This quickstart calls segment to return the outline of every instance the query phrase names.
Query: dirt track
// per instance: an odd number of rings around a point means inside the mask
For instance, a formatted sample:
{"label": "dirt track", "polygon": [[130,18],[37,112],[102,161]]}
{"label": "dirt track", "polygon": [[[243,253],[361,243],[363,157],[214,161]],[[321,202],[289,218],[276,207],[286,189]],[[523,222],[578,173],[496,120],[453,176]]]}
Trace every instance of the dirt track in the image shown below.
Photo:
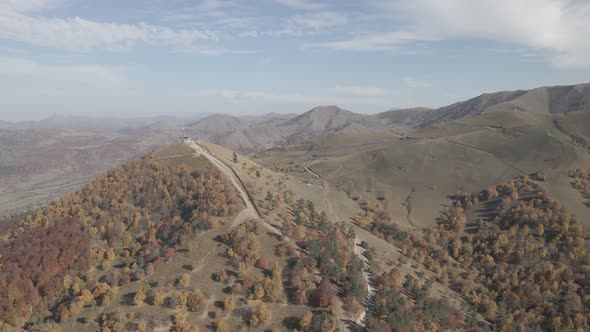
{"label": "dirt track", "polygon": [[[364,253],[365,249],[361,245],[362,240],[357,235],[355,238],[354,254],[364,263],[363,276],[367,283],[367,294],[366,303],[363,311],[355,321],[356,324],[364,327],[364,320],[367,314],[371,298],[374,296],[375,290],[371,283],[371,277],[368,271],[369,263]],[[333,210],[328,198],[329,186],[323,177],[318,173],[312,170],[309,166],[305,166],[305,170],[321,181],[323,192],[322,198],[327,209],[336,219],[334,220],[338,223],[339,219],[337,215]],[[327,176],[329,177],[341,169],[342,165]]]}
{"label": "dirt track", "polygon": [[[197,154],[204,156],[208,161],[230,179],[231,182],[238,191],[242,198],[246,206],[234,219],[229,229],[231,229],[239,225],[252,219],[261,219],[259,214],[246,189],[242,180],[236,172],[232,168],[216,157],[205,147],[194,141],[189,141],[187,144],[193,148]],[[282,235],[278,229],[263,221],[263,223],[268,230],[275,234]]]}
{"label": "dirt track", "polygon": [[208,161],[225,175],[228,177],[241,196],[246,206],[244,210],[238,214],[232,224],[232,228],[250,219],[259,218],[259,215],[249,197],[241,180],[235,174],[232,169],[210,153],[207,149],[203,147],[194,141],[190,141],[188,144],[199,154],[204,156]]}

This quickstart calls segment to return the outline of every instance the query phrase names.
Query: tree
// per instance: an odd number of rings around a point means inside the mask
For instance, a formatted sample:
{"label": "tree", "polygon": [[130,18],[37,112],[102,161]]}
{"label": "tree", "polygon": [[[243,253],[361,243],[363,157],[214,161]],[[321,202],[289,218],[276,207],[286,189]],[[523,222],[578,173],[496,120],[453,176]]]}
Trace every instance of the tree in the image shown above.
{"label": "tree", "polygon": [[272,318],[272,313],[264,302],[258,305],[258,306],[251,314],[249,320],[249,325],[253,327],[257,327],[262,324],[271,320]]}
{"label": "tree", "polygon": [[224,301],[224,309],[226,312],[230,312],[234,310],[235,306],[235,298],[232,296],[228,296]]}
{"label": "tree", "polygon": [[186,316],[182,313],[177,313],[174,318],[174,322],[173,320],[174,326],[174,331],[177,332],[191,332],[196,330],[193,327],[190,323],[186,321]]}
{"label": "tree", "polygon": [[238,163],[239,159],[238,161],[238,156],[236,152],[233,152],[233,154],[232,159],[234,163]]}
{"label": "tree", "polygon": [[179,286],[185,288],[189,286],[190,284],[190,275],[187,273],[183,273],[179,279],[178,282]]}
{"label": "tree", "polygon": [[337,293],[337,290],[335,286],[333,286],[329,279],[324,277],[315,291],[313,297],[314,301],[314,305],[320,307],[326,307],[331,305],[333,300]]}
{"label": "tree", "polygon": [[269,262],[265,255],[259,258],[256,264],[257,267],[264,270],[268,268],[269,264]]}
{"label": "tree", "polygon": [[149,293],[148,300],[151,305],[158,306],[163,304],[166,297],[165,293],[162,289],[158,288],[152,288]]}
{"label": "tree", "polygon": [[272,269],[272,278],[275,279],[281,279],[282,277],[282,268],[278,262],[275,262]]}
{"label": "tree", "polygon": [[300,328],[302,331],[306,331],[310,329],[312,325],[313,319],[313,314],[311,311],[307,311],[303,316],[299,322]]}
{"label": "tree", "polygon": [[146,298],[146,295],[143,288],[139,288],[135,295],[133,299],[133,303],[136,305],[139,305],[143,303]]}
{"label": "tree", "polygon": [[187,296],[187,300],[186,304],[189,310],[195,312],[199,311],[204,303],[205,302],[205,298],[203,294],[200,290],[197,290]]}

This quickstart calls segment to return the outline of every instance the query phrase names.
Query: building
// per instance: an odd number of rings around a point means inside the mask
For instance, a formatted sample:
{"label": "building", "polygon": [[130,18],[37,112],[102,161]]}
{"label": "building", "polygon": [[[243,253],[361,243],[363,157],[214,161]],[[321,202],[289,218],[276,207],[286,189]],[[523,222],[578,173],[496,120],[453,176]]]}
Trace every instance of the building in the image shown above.
{"label": "building", "polygon": [[190,136],[186,135],[185,131],[184,130],[183,128],[182,130],[182,134],[178,136],[178,141],[181,142],[187,142],[191,140]]}

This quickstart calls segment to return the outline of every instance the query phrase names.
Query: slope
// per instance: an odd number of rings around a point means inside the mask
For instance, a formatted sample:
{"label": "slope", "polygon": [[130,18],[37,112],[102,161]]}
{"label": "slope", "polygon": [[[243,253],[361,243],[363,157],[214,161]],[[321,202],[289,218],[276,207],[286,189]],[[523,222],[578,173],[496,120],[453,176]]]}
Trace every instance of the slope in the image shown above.
{"label": "slope", "polygon": [[514,110],[519,111],[549,114],[554,114],[581,111],[590,109],[590,84],[578,84],[580,85],[560,86],[542,87],[530,90],[507,91],[481,95],[463,102],[459,102],[448,106],[437,109],[429,114],[419,126],[426,127],[437,123],[448,122],[468,116],[479,115],[490,112]]}
{"label": "slope", "polygon": [[[490,184],[503,182],[516,176],[530,174],[544,170],[548,175],[547,181],[548,191],[560,195],[571,211],[580,217],[588,215],[588,211],[569,184],[568,171],[589,164],[588,155],[585,149],[573,143],[571,136],[585,137],[583,126],[573,127],[574,120],[579,118],[576,112],[566,116],[507,111],[498,111],[414,131],[411,138],[392,137],[374,140],[365,135],[334,135],[316,139],[306,144],[284,150],[272,150],[260,155],[257,160],[271,168],[297,174],[305,172],[296,165],[309,165],[312,170],[330,181],[332,186],[347,193],[353,198],[365,197],[372,200],[380,200],[398,223],[407,227],[423,227],[435,221],[441,204],[448,204],[448,194],[465,191],[469,192],[480,190]],[[572,117],[572,121],[564,122],[568,117]],[[560,128],[556,123],[562,123],[564,127]]]}

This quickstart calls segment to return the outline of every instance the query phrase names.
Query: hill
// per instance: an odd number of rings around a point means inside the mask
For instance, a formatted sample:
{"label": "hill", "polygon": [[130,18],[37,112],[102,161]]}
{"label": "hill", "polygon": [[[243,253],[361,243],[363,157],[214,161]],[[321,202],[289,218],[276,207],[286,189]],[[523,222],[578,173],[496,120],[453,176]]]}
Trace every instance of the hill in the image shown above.
{"label": "hill", "polygon": [[299,115],[288,115],[270,114],[262,116],[245,116],[213,115],[188,125],[187,130],[193,137],[214,142],[244,153],[253,153],[294,144],[299,144],[326,134],[351,134],[386,133],[411,136],[414,129],[425,128],[441,123],[447,123],[467,117],[500,111],[514,111],[547,114],[557,114],[581,111],[590,109],[590,84],[578,84],[580,85],[543,87],[529,90],[505,91],[485,94],[471,99],[436,109],[422,108],[397,109],[375,114],[359,114],[333,106],[320,106]]}
{"label": "hill", "polygon": [[163,116],[124,118],[112,117],[97,117],[85,116],[63,115],[56,114],[39,120],[33,120],[14,122],[0,121],[0,129],[64,129],[79,130],[102,131],[116,131],[131,128],[138,128],[148,126],[154,126],[160,124],[171,124],[180,125],[198,118],[201,116],[183,117]]}
{"label": "hill", "polygon": [[[173,329],[180,332],[199,329],[234,330],[247,325],[255,329],[283,326],[308,331],[322,329],[333,330],[342,327],[341,319],[349,321],[361,311],[367,287],[362,271],[364,265],[358,256],[353,234],[331,222],[313,208],[313,203],[302,200],[295,201],[277,192],[263,196],[254,191],[244,195],[238,193],[228,179],[229,174],[244,174],[237,166],[231,173],[220,172],[224,162],[208,152],[216,147],[175,144],[111,170],[74,193],[67,195],[43,208],[0,225],[0,327],[4,330],[78,330],[82,329],[145,330]],[[262,219],[244,219],[242,207],[250,204],[254,199]],[[283,187],[281,178],[269,174],[266,178],[276,190]],[[342,297],[355,306],[340,308]],[[343,267],[348,273],[337,272]],[[295,211],[295,218],[288,211]],[[251,164],[244,159],[243,165]]]}
{"label": "hill", "polygon": [[[347,181],[374,176],[375,168],[399,161],[416,164],[421,152],[408,161],[389,155],[399,149],[412,149],[440,142],[429,151],[436,157],[459,155],[448,148],[475,150],[460,139],[493,135],[494,139],[515,138],[517,128],[522,134],[516,146],[528,146],[540,137],[534,130],[510,118],[498,121],[498,115],[514,116],[514,112],[496,112],[452,124],[475,127],[453,136],[408,139],[387,135],[335,134],[276,153],[303,154],[313,162],[301,164],[301,172],[285,171],[276,172],[221,146],[203,142],[171,145],[107,172],[73,194],[67,195],[44,208],[0,225],[0,321],[6,330],[96,329],[123,330],[236,330],[247,327],[254,330],[283,329],[309,331],[416,329],[476,330],[494,329],[506,330],[538,328],[554,331],[588,327],[587,285],[589,253],[587,231],[547,190],[556,174],[582,160],[570,158],[582,149],[554,127],[549,133],[559,136],[540,143],[562,149],[558,142],[571,143],[570,148],[547,163],[557,167],[529,176],[504,174],[511,179],[487,185],[485,189],[451,195],[445,208],[435,204],[439,214],[425,227],[407,227],[388,211],[388,197],[364,192],[361,197],[341,190]],[[571,197],[588,197],[588,171],[569,172]],[[423,192],[418,189],[405,198],[409,214],[428,207],[429,201],[415,198]],[[417,168],[424,182],[441,183],[425,162]],[[532,114],[539,126],[551,126],[556,118]],[[386,169],[374,180],[375,187],[389,184]],[[511,123],[503,128],[485,126],[491,121]],[[529,167],[535,160],[517,162],[512,168]],[[341,156],[350,146],[363,150]],[[419,182],[407,172],[406,180]],[[434,135],[435,128],[419,136]],[[468,169],[457,164],[459,174]],[[561,121],[564,130],[572,121]],[[339,141],[336,150],[327,146]],[[442,134],[454,130],[440,127]],[[494,145],[479,148],[493,151]],[[450,167],[441,160],[435,165]]]}
{"label": "hill", "polygon": [[542,87],[530,90],[507,91],[488,94],[484,94],[466,101],[457,103],[444,107],[435,110],[428,115],[420,125],[422,127],[426,127],[437,123],[448,122],[468,116],[479,115],[490,112],[511,110],[549,114],[554,114],[590,110],[590,84],[580,84],[578,85],[562,86]]}
{"label": "hill", "polygon": [[233,149],[239,151],[247,153],[257,152],[272,148],[301,143],[311,138],[328,133],[353,133],[386,132],[391,131],[388,127],[372,116],[354,113],[335,106],[319,106],[298,116],[290,115],[269,114],[264,116],[250,116],[238,117],[226,115],[214,115],[198,121],[188,126],[187,130],[193,137],[208,140]]}
{"label": "hill", "polygon": [[586,223],[589,212],[569,184],[568,171],[583,166],[590,165],[586,127],[579,124],[590,121],[586,112],[573,112],[568,115],[505,111],[498,111],[476,116],[469,116],[456,121],[416,130],[408,137],[388,135],[326,135],[301,145],[279,150],[270,150],[258,155],[256,160],[270,168],[310,178],[308,168],[331,183],[334,188],[344,191],[351,197],[364,197],[381,201],[397,222],[408,227],[421,227],[431,224],[439,213],[439,207],[448,203],[448,194],[465,191],[470,192],[480,190],[490,184],[506,181],[516,176],[528,175],[540,171],[547,172],[546,190],[563,198],[563,203]]}

